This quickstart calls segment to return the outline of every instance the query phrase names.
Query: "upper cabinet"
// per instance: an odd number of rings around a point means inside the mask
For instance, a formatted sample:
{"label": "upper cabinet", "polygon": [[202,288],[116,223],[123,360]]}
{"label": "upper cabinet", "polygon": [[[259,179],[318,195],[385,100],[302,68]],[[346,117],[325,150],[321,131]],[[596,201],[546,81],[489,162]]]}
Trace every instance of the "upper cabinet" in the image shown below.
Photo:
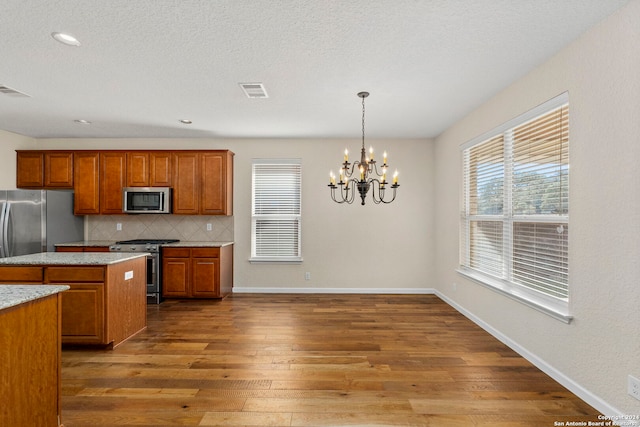
{"label": "upper cabinet", "polygon": [[193,151],[177,152],[173,154],[173,210],[173,214],[229,215],[233,214],[232,196],[233,192],[233,153],[225,151],[207,151],[197,152]]}
{"label": "upper cabinet", "polygon": [[17,151],[17,165],[16,188],[47,189],[69,189],[73,188],[73,152],[63,151]]}
{"label": "upper cabinet", "polygon": [[161,151],[153,151],[149,152],[127,152],[126,158],[127,164],[127,187],[171,187],[172,183],[172,171],[171,152]]}
{"label": "upper cabinet", "polygon": [[99,166],[100,156],[99,152],[76,152],[74,158],[74,214],[79,215],[100,214],[100,171]]}
{"label": "upper cabinet", "polygon": [[130,152],[126,154],[127,170],[127,187],[149,187],[149,152]]}
{"label": "upper cabinet", "polygon": [[100,156],[100,214],[123,214],[123,194],[122,190],[126,185],[127,169],[125,152],[101,151]]}
{"label": "upper cabinet", "polygon": [[74,188],[74,211],[75,215],[122,214],[122,188],[127,187],[169,187],[173,189],[173,213],[185,215],[233,215],[233,153],[227,150],[198,151],[194,150],[171,151],[167,150],[143,151],[122,151],[110,150],[88,151],[17,151],[17,187],[38,189],[55,188]]}

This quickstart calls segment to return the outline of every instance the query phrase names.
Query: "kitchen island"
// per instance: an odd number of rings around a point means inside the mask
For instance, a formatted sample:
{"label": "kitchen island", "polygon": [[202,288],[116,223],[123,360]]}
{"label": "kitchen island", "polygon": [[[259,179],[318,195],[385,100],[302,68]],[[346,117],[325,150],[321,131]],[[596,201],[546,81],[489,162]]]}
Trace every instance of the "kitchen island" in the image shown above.
{"label": "kitchen island", "polygon": [[62,344],[106,346],[112,348],[146,328],[146,253],[96,253],[92,252],[70,253],[47,252],[0,259],[0,283],[27,284],[45,284],[68,285],[70,289],[62,295],[62,328]]}
{"label": "kitchen island", "polygon": [[60,386],[61,343],[60,320],[61,292],[66,291],[69,286],[9,285],[0,284],[0,358],[1,362],[0,371],[0,426],[54,426],[59,425],[61,391]]}

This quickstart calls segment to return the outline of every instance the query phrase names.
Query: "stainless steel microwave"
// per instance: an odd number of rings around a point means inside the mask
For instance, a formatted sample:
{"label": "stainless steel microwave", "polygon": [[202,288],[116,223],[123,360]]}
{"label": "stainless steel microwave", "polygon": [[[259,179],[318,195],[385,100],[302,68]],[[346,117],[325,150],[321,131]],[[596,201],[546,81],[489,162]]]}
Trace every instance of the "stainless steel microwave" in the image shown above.
{"label": "stainless steel microwave", "polygon": [[125,187],[123,190],[123,210],[125,213],[140,214],[148,214],[171,213],[171,198],[172,192],[170,187]]}

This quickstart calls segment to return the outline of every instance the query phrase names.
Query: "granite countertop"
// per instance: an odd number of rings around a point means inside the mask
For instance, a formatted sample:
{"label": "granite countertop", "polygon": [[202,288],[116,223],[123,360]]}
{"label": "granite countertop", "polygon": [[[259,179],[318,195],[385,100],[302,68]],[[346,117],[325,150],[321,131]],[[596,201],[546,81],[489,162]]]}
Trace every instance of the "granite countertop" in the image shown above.
{"label": "granite countertop", "polygon": [[69,289],[69,286],[65,285],[10,285],[0,284],[0,310],[15,306],[23,303],[59,293]]}
{"label": "granite countertop", "polygon": [[33,254],[5,258],[0,258],[0,265],[109,265],[147,256],[147,252],[141,253],[85,252],[45,252]]}
{"label": "granite countertop", "polygon": [[[165,244],[161,246],[172,247],[221,247],[235,244],[231,241],[181,241],[177,243]],[[101,247],[114,245],[115,241],[90,240],[86,241],[82,241],[57,244],[54,246],[69,247]]]}

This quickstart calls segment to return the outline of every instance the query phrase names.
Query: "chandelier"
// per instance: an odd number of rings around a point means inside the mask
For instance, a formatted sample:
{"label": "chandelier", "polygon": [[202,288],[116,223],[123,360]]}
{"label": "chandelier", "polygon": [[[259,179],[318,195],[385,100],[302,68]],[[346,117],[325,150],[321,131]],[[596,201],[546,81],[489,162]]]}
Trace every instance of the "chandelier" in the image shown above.
{"label": "chandelier", "polygon": [[[380,172],[374,157],[373,148],[370,146],[368,158],[365,149],[365,98],[369,96],[369,92],[360,92],[356,95],[362,99],[362,144],[360,160],[350,163],[347,148],[344,153],[344,161],[341,165],[338,183],[332,170],[330,174],[330,182],[328,186],[331,190],[331,196],[334,201],[341,204],[345,203],[352,204],[355,198],[356,188],[361,198],[361,205],[365,205],[366,195],[371,190],[374,203],[392,203],[396,197],[396,191],[399,186],[397,169],[393,176],[392,185],[387,180],[387,152],[383,153],[383,162]],[[392,195],[387,191],[392,188]]]}

